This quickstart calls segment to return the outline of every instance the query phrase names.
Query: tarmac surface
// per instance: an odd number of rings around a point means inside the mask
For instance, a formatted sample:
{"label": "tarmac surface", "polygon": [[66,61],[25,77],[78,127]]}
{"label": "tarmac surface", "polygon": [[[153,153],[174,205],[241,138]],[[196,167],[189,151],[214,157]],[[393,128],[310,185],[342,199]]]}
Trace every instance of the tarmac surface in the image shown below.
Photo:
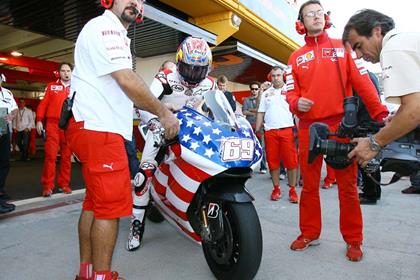
{"label": "tarmac surface", "polygon": [[[410,185],[410,181],[405,179],[383,188],[381,200],[375,205],[363,205],[364,229],[364,259],[358,263],[349,262],[345,257],[345,244],[339,231],[337,187],[327,190],[320,189],[323,215],[323,230],[319,245],[300,252],[291,251],[288,246],[298,236],[298,206],[288,202],[287,197],[286,182],[282,180],[283,197],[277,202],[270,201],[271,183],[269,175],[256,174],[246,185],[256,199],[255,204],[262,226],[264,247],[261,265],[256,279],[420,279],[420,194],[403,195],[400,190]],[[80,212],[83,190],[79,190],[70,195],[56,194],[51,198],[40,198],[18,201],[16,211],[0,217],[0,280],[73,279],[78,271],[79,256],[78,251],[77,223]],[[118,271],[126,279],[215,279],[205,261],[201,247],[183,237],[168,223],[155,224],[148,221],[142,247],[137,252],[127,252],[124,247],[129,225],[129,218],[121,219],[118,240],[114,254],[113,269]],[[389,181],[389,174],[383,174],[383,181]]]}
{"label": "tarmac surface", "polygon": [[[19,160],[19,155],[15,155],[12,159],[9,174],[6,183],[6,192],[11,196],[12,200],[22,200],[40,196],[42,193],[43,188],[41,184],[41,176],[43,169],[44,159],[44,155],[43,151],[38,151],[36,155],[32,157],[30,161],[23,161]],[[71,178],[70,184],[73,190],[75,190],[83,188],[83,184],[82,173],[80,164],[72,163]],[[60,157],[58,157],[56,171],[56,177],[58,176],[60,167]],[[58,186],[56,182],[54,192],[58,192]]]}

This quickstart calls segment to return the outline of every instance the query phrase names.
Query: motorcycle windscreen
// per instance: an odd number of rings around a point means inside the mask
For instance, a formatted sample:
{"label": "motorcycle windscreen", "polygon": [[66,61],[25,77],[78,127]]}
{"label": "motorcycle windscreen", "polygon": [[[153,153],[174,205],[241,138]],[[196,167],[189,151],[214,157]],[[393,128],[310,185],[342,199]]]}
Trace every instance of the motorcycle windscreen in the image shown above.
{"label": "motorcycle windscreen", "polygon": [[204,93],[204,100],[203,111],[206,112],[207,116],[213,120],[221,125],[225,125],[231,127],[238,126],[235,115],[230,105],[223,92],[219,90],[212,90]]}

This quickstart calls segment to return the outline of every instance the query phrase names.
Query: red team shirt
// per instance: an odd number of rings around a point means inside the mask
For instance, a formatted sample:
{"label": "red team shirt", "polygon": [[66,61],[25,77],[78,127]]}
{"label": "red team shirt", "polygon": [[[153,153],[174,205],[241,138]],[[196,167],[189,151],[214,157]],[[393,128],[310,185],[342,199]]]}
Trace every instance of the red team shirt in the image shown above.
{"label": "red team shirt", "polygon": [[[352,86],[358,92],[373,119],[380,121],[388,114],[385,106],[381,104],[373,84],[370,80],[366,69],[362,61],[355,58],[343,47],[341,40],[329,38],[327,33],[325,32],[317,37],[305,37],[306,45],[293,53],[289,59],[288,67],[286,73],[287,100],[290,105],[291,112],[297,115],[300,120],[300,125],[304,127],[315,121],[321,121],[329,124],[338,123],[341,119],[344,113],[343,104],[343,86],[345,90],[345,96],[352,96]],[[309,112],[300,112],[296,109],[299,97],[305,97],[315,102]],[[330,60],[335,63],[319,63],[323,60]]]}
{"label": "red team shirt", "polygon": [[60,118],[61,110],[64,100],[68,97],[70,88],[68,85],[67,87],[62,84],[60,80],[56,80],[58,81],[50,83],[46,87],[44,99],[40,103],[37,109],[36,121],[43,121],[45,118],[50,119],[48,118],[58,119]]}

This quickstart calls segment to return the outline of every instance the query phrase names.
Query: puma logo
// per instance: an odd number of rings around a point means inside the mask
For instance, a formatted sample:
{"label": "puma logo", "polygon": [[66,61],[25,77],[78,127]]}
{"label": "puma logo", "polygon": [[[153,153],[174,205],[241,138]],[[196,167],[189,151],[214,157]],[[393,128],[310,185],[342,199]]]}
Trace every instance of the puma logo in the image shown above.
{"label": "puma logo", "polygon": [[107,168],[111,170],[113,170],[113,163],[109,164],[103,164],[103,168]]}

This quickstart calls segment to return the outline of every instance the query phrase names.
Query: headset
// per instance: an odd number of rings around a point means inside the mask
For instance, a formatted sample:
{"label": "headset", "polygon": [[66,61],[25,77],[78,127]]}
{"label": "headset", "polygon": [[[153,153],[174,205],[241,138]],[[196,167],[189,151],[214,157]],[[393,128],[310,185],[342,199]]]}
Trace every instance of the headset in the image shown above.
{"label": "headset", "polygon": [[[295,24],[295,27],[298,34],[303,35],[307,33],[307,31],[304,25],[303,20],[301,13],[300,12],[297,20]],[[333,25],[331,21],[330,17],[328,13],[325,13],[324,15],[325,23],[324,30],[328,29],[329,28]]]}
{"label": "headset", "polygon": [[[115,0],[101,0],[101,5],[106,9],[111,9],[113,7],[114,1]],[[144,5],[142,5],[141,9],[140,9],[138,17],[136,19],[136,23],[141,23],[143,20],[144,9]]]}
{"label": "headset", "polygon": [[267,81],[272,82],[272,78],[271,73],[273,70],[281,69],[283,72],[283,76],[282,78],[284,83],[286,83],[286,71],[279,66],[273,66],[269,73],[267,75]]}

